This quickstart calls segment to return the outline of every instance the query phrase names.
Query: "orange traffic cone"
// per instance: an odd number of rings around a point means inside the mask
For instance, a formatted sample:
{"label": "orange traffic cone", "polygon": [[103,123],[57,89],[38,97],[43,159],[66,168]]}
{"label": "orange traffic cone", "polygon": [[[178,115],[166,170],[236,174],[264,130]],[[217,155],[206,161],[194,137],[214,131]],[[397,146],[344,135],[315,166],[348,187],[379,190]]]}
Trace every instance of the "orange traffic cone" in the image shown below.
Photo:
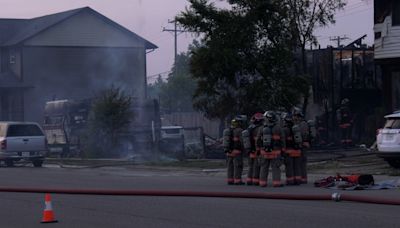
{"label": "orange traffic cone", "polygon": [[50,194],[46,193],[45,198],[45,208],[43,213],[43,217],[41,223],[56,223],[59,221],[55,220],[53,211],[52,209],[51,198]]}

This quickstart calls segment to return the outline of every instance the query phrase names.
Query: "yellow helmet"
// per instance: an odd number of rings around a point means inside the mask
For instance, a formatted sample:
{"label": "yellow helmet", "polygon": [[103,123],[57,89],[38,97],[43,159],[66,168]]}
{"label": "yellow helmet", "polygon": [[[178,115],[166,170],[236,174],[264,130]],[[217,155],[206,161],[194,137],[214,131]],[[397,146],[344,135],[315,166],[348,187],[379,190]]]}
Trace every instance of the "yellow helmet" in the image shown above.
{"label": "yellow helmet", "polygon": [[239,121],[236,119],[232,119],[231,122],[231,128],[235,128],[240,127],[240,121]]}

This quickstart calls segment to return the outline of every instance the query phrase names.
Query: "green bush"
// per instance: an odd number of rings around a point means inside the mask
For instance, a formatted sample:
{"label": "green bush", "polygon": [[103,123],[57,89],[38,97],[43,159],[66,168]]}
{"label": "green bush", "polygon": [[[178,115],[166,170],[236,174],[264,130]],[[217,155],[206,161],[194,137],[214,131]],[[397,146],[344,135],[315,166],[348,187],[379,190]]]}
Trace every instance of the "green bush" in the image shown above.
{"label": "green bush", "polygon": [[89,124],[87,132],[85,135],[86,143],[83,156],[92,158],[105,157],[118,157],[118,151],[120,143],[120,134],[128,128],[133,118],[133,114],[131,108],[132,101],[130,96],[125,95],[121,89],[112,86],[111,88],[101,92],[93,101],[89,117]]}

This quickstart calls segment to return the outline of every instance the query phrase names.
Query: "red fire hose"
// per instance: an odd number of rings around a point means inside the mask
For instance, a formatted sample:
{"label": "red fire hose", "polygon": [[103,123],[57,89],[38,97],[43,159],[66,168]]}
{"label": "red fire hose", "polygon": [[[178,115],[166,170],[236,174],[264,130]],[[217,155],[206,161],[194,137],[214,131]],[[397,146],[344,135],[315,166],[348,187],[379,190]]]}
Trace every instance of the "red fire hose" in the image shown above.
{"label": "red fire hose", "polygon": [[361,196],[346,195],[342,195],[338,193],[334,193],[331,195],[326,194],[322,195],[293,194],[273,193],[259,193],[237,192],[210,192],[188,191],[180,191],[146,190],[107,190],[85,189],[78,190],[76,189],[56,189],[34,188],[20,188],[0,187],[0,192],[34,193],[44,193],[67,194],[90,195],[105,195],[128,196],[156,196],[167,197],[165,196],[174,197],[206,197],[229,198],[243,198],[266,199],[296,200],[331,201],[329,200],[340,201],[350,201],[355,202],[379,204],[396,205],[400,205],[400,200],[398,199],[377,198]]}

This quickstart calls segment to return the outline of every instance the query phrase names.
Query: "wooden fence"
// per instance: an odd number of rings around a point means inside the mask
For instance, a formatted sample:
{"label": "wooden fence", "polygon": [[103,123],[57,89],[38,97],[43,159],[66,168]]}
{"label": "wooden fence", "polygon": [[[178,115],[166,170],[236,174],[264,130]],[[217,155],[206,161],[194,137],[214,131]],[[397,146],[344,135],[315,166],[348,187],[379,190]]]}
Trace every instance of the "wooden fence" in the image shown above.
{"label": "wooden fence", "polygon": [[204,131],[205,134],[210,136],[214,138],[218,138],[220,137],[219,128],[219,121],[217,120],[210,120],[204,117],[203,114],[196,112],[181,112],[179,113],[174,113],[162,115],[162,122],[164,126],[171,125],[175,125],[182,126],[185,128],[202,127]]}

